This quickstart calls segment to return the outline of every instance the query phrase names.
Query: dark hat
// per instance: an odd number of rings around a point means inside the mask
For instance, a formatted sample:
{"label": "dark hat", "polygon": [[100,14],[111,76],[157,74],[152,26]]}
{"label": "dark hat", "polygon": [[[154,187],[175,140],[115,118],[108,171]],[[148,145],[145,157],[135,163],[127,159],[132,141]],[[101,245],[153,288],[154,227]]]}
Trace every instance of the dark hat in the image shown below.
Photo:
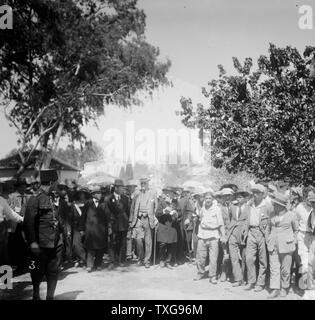
{"label": "dark hat", "polygon": [[161,190],[165,193],[167,192],[170,193],[175,193],[177,192],[173,190],[172,187],[167,187],[169,186],[165,187]]}
{"label": "dark hat", "polygon": [[114,184],[116,186],[125,186],[124,183],[122,179],[115,179]]}
{"label": "dark hat", "polygon": [[27,186],[30,184],[28,184],[26,179],[24,178],[18,178],[20,179],[16,179],[14,182],[14,186],[16,187],[23,186]]}
{"label": "dark hat", "polygon": [[60,183],[57,185],[57,189],[60,191],[64,190],[67,191],[69,190],[69,188],[66,184],[62,183]]}
{"label": "dark hat", "polygon": [[91,185],[89,188],[89,189],[91,193],[91,194],[100,193],[102,192],[101,187],[98,185]]}
{"label": "dark hat", "polygon": [[78,199],[78,197],[80,193],[84,193],[87,197],[88,199],[90,196],[90,190],[87,188],[83,187],[79,187],[74,193],[74,195],[73,195],[75,199]]}
{"label": "dark hat", "polygon": [[49,184],[49,183],[58,181],[58,175],[56,170],[54,169],[49,169],[47,170],[41,170],[40,173],[40,180],[41,184],[46,185],[44,184]]}
{"label": "dark hat", "polygon": [[247,197],[251,194],[249,192],[245,191],[237,191],[235,194],[236,197],[240,196],[245,198],[246,197]]}
{"label": "dark hat", "polygon": [[220,190],[227,189],[231,189],[235,192],[237,189],[238,191],[238,186],[234,184],[225,184],[221,186],[220,189]]}

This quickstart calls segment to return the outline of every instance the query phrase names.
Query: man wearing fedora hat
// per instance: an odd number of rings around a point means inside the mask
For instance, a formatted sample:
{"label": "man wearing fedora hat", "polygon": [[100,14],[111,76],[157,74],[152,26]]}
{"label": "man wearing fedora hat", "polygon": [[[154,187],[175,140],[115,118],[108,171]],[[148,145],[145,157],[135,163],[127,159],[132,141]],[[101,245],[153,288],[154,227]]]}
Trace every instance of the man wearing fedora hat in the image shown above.
{"label": "man wearing fedora hat", "polygon": [[296,237],[298,229],[298,224],[295,212],[287,211],[287,207],[289,198],[285,195],[281,193],[273,193],[271,197],[273,204],[274,211],[271,213],[270,220],[270,231],[267,240],[267,246],[269,255],[270,269],[270,288],[272,291],[269,296],[269,298],[275,298],[280,294],[281,298],[287,295],[290,284],[290,272],[293,252],[295,251]]}
{"label": "man wearing fedora hat", "polygon": [[[271,212],[271,206],[265,200],[266,189],[262,184],[251,184],[251,191],[253,194],[253,198],[249,203],[250,208],[246,225],[245,239],[246,237],[246,261],[248,284],[245,290],[251,290],[255,288],[256,293],[263,290],[265,286],[266,273],[268,266],[267,257],[266,240],[268,236],[269,228],[269,219]],[[256,272],[256,258],[258,254],[259,266],[258,278]]]}
{"label": "man wearing fedora hat", "polygon": [[144,264],[146,268],[150,268],[150,262],[152,251],[152,230],[155,228],[157,220],[155,216],[155,212],[158,204],[156,192],[155,192],[149,188],[149,178],[140,178],[140,191],[137,195],[133,200],[133,204],[131,206],[131,211],[130,216],[131,226],[134,230],[133,231],[133,236],[136,241],[138,258],[139,258],[138,264],[140,265]]}
{"label": "man wearing fedora hat", "polygon": [[80,229],[81,235],[84,240],[84,246],[87,252],[87,272],[92,272],[93,269],[101,270],[102,260],[106,246],[108,225],[109,221],[109,215],[108,210],[104,202],[100,202],[102,195],[102,191],[100,186],[96,185],[92,185],[90,188],[92,199],[88,200],[83,208],[82,212],[82,216],[80,224]]}
{"label": "man wearing fedora hat", "polygon": [[108,198],[107,202],[108,208],[110,212],[110,227],[112,231],[111,233],[109,246],[110,250],[110,255],[112,263],[110,267],[111,268],[118,264],[121,267],[125,266],[126,254],[127,238],[127,234],[129,226],[129,221],[130,205],[128,197],[124,193],[124,182],[120,179],[116,179],[114,183],[114,191],[112,195]]}

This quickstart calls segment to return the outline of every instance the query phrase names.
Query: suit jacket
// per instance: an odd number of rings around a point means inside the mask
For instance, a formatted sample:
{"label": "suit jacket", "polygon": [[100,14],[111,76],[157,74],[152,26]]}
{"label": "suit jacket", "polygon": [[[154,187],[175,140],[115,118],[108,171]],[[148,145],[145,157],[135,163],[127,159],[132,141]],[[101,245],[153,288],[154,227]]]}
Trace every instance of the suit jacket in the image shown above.
{"label": "suit jacket", "polygon": [[[157,208],[158,204],[158,202],[156,194],[153,190],[148,190],[150,199],[148,207],[148,215],[149,221],[151,228],[154,228],[155,212]],[[136,225],[138,217],[140,205],[140,196],[141,192],[139,192],[134,198],[131,206],[130,219],[131,223],[131,227],[133,227]]]}
{"label": "suit jacket", "polygon": [[109,216],[106,210],[106,203],[99,203],[97,207],[95,205],[93,199],[89,199],[83,208],[82,212],[81,221],[81,225],[80,230],[84,231],[84,245],[87,250],[97,250],[106,248],[107,234],[107,229],[109,221]]}
{"label": "suit jacket", "polygon": [[246,204],[245,204],[241,207],[241,211],[238,214],[238,219],[236,215],[239,206],[235,205],[232,205],[230,209],[231,214],[231,218],[230,223],[228,227],[227,234],[227,242],[232,234],[237,238],[238,242],[238,243],[242,243],[242,234],[243,236],[246,230],[246,225],[249,213],[250,207]]}
{"label": "suit jacket", "polygon": [[187,219],[189,220],[189,224],[186,226],[186,230],[193,230],[193,215],[195,211],[195,207],[193,201],[188,197],[183,197],[179,199],[178,204],[179,208],[178,213],[179,213],[178,217],[178,221],[179,221],[182,228],[184,227],[184,223]]}
{"label": "suit jacket", "polygon": [[291,211],[287,211],[282,215],[282,219],[279,221],[279,216],[273,213],[271,214],[269,227],[270,229],[270,233],[267,240],[267,247],[269,252],[276,250],[280,253],[287,253],[294,252],[296,247],[296,235],[298,231],[298,223],[297,218],[295,213]]}
{"label": "suit jacket", "polygon": [[75,231],[80,231],[81,221],[81,219],[83,211],[84,205],[79,207],[80,211],[81,209],[81,214],[79,213],[77,208],[76,207],[74,202],[73,202],[70,209],[71,211],[70,217],[71,219],[71,223],[70,223],[72,230],[72,234],[74,230]]}
{"label": "suit jacket", "polygon": [[130,206],[129,199],[126,195],[121,195],[119,201],[117,201],[114,194],[112,194],[107,200],[107,205],[110,212],[110,222],[113,231],[127,231],[129,227],[129,218]]}

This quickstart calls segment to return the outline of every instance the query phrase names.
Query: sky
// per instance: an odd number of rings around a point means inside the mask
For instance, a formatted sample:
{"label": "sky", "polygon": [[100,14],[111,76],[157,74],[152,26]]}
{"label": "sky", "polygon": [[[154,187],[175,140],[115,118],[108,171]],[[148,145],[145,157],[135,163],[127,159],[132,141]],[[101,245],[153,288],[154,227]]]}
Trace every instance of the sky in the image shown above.
{"label": "sky", "polygon": [[[91,139],[106,148],[109,144],[103,140],[107,130],[118,129],[126,136],[126,123],[133,122],[137,131],[147,127],[156,134],[157,130],[173,128],[177,130],[184,127],[179,118],[174,112],[180,108],[179,100],[181,96],[192,97],[194,102],[206,102],[201,93],[201,87],[206,86],[208,81],[218,76],[217,64],[222,64],[228,72],[233,72],[232,57],[236,56],[242,60],[246,57],[252,57],[255,62],[261,54],[267,54],[269,43],[281,46],[291,45],[296,47],[302,52],[306,45],[315,45],[315,30],[300,30],[298,23],[300,15],[298,11],[300,5],[311,5],[313,9],[313,24],[315,28],[315,0],[263,0],[138,0],[138,6],[143,9],[146,14],[146,35],[148,42],[160,48],[161,58],[169,58],[173,64],[168,75],[175,86],[157,92],[152,99],[145,99],[142,107],[134,107],[126,111],[110,106],[105,108],[105,116],[98,119],[98,129],[93,125],[84,128],[84,132]],[[16,146],[16,139],[15,132],[8,124],[2,113],[0,113],[0,157],[4,156]],[[62,141],[61,146],[65,146],[68,142]]]}

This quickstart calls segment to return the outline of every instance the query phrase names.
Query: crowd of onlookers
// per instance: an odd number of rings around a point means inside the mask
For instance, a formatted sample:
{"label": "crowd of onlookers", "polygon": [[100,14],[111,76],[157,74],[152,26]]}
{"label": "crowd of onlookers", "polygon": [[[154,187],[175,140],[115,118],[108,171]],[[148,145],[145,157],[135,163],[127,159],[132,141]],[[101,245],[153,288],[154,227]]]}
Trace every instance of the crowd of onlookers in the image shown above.
{"label": "crowd of onlookers", "polygon": [[[197,192],[192,188],[185,188],[168,186],[159,191],[151,189],[147,178],[143,178],[136,184],[125,185],[123,180],[118,179],[111,185],[103,187],[96,185],[81,187],[75,181],[70,183],[54,183],[49,190],[49,195],[58,215],[58,220],[61,227],[63,239],[62,268],[69,266],[81,267],[90,272],[103,269],[110,270],[118,267],[123,268],[132,262],[147,268],[157,263],[161,268],[173,268],[184,263],[194,263],[197,268],[196,280],[200,280],[208,276],[211,284],[215,285],[219,281],[230,281],[233,286],[244,286],[245,290],[261,291],[268,288],[270,298],[287,295],[291,287],[299,294],[314,288],[315,254],[315,192],[313,187],[292,187],[264,181],[250,182],[247,190],[240,190],[235,184],[227,184],[220,187],[218,191],[208,189],[203,192]],[[28,209],[29,199],[40,191],[40,183],[35,180],[30,182],[23,179],[0,185],[0,265],[7,264],[12,265],[16,274],[29,271],[29,247],[25,238],[23,218]]]}

